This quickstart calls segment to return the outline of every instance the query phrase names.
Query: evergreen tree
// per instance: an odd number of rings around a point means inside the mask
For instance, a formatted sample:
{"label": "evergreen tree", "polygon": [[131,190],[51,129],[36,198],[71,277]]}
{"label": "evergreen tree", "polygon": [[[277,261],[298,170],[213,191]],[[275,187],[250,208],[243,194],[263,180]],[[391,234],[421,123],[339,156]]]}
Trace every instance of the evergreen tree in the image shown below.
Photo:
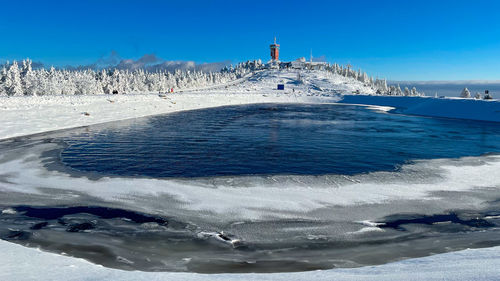
{"label": "evergreen tree", "polygon": [[4,96],[7,95],[6,85],[5,85],[7,77],[7,70],[5,66],[4,66],[0,72],[0,96]]}
{"label": "evergreen tree", "polygon": [[408,87],[405,87],[404,92],[404,96],[410,96],[411,94],[410,89],[409,91]]}
{"label": "evergreen tree", "polygon": [[16,61],[14,61],[9,68],[7,75],[7,77],[8,83],[6,83],[7,87],[7,94],[10,96],[19,96],[23,95],[22,83],[19,69],[18,65]]}
{"label": "evergreen tree", "polygon": [[460,95],[460,97],[465,98],[470,98],[471,96],[471,95],[470,91],[466,88],[464,88]]}

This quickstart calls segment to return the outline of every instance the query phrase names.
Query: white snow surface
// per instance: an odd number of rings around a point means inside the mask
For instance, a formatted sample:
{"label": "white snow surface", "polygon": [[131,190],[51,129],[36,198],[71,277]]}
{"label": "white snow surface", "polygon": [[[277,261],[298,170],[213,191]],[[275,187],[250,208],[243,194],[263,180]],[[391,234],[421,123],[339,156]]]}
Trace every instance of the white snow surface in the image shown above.
{"label": "white snow surface", "polygon": [[477,249],[472,249],[420,258],[412,259],[376,266],[346,269],[337,269],[296,273],[248,274],[206,274],[184,273],[125,271],[102,267],[81,259],[49,253],[0,240],[0,280],[9,281],[38,280],[149,280],[245,280],[249,281],[278,280],[290,281],[295,280],[404,280],[498,280],[500,260],[500,247]]}

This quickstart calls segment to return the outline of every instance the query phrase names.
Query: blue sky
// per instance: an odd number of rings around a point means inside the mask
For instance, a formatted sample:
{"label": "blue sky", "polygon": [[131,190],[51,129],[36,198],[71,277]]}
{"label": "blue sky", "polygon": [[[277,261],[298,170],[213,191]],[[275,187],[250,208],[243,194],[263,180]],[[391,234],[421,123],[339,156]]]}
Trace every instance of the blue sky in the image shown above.
{"label": "blue sky", "polygon": [[1,1],[0,26],[0,60],[17,60],[28,57],[33,60],[56,66],[89,64],[115,51],[123,58],[136,58],[153,53],[166,60],[193,60],[200,63],[230,60],[234,63],[250,59],[269,59],[268,47],[275,35],[281,45],[281,60],[290,60],[303,56],[308,57],[311,49],[314,56],[325,56],[328,62],[349,63],[366,71],[371,75],[397,80],[500,80],[500,21],[497,17],[500,1],[490,0],[456,1],[382,1],[311,1],[209,1],[156,1],[152,0],[130,1],[125,0],[35,1]]}

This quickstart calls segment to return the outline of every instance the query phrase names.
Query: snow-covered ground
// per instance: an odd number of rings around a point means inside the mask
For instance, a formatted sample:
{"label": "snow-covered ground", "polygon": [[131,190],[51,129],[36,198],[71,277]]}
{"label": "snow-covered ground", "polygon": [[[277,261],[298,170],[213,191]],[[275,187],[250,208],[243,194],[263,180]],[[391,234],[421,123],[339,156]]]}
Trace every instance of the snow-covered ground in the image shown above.
{"label": "snow-covered ground", "polygon": [[[92,191],[95,195],[111,201],[120,200],[132,206],[135,202],[125,194],[130,191],[135,194],[146,192],[153,196],[166,190],[194,211],[207,210],[223,214],[228,207],[235,210],[228,215],[237,215],[255,218],[259,216],[255,211],[257,207],[269,210],[277,215],[286,214],[293,210],[310,211],[329,204],[351,205],[361,203],[374,203],[401,199],[437,199],[429,195],[436,191],[466,191],[472,186],[486,188],[499,185],[495,172],[499,165],[498,157],[492,156],[486,161],[474,158],[464,164],[450,164],[439,160],[417,164],[416,167],[429,168],[442,174],[441,182],[432,186],[424,184],[419,185],[396,181],[388,183],[363,178],[350,185],[314,193],[303,199],[303,186],[298,185],[283,189],[258,179],[245,191],[235,190],[230,186],[222,187],[210,194],[203,193],[203,183],[188,186],[182,182],[139,179],[123,181],[105,178],[100,181],[74,178],[57,172],[42,171],[39,163],[29,159],[29,151],[24,151],[26,158],[8,161],[0,166],[7,173],[14,175],[22,169],[23,175],[13,176],[11,184],[2,186],[2,192],[19,192],[36,194],[40,185],[49,184],[54,188],[66,189],[69,185],[77,191]],[[261,71],[255,74],[228,84],[161,96],[157,94],[126,95],[16,97],[0,97],[0,139],[112,121],[200,108],[255,103],[324,103],[337,101],[356,90],[366,94],[373,94],[373,90],[354,80],[323,72]],[[500,266],[500,248],[469,250],[398,262],[384,265],[350,269],[339,269],[298,273],[233,275],[229,274],[207,275],[183,273],[161,273],[129,272],[106,268],[78,259],[47,253],[0,241],[0,280],[101,280],[105,279],[132,280],[152,279],[202,280],[334,280],[495,280]],[[409,114],[462,118],[480,115],[487,116],[478,120],[499,121],[500,103],[496,101],[489,102],[442,99],[397,97],[383,98],[366,96],[346,96],[342,102],[395,107]],[[103,185],[120,184],[118,190],[102,189]],[[456,113],[466,111],[473,102],[473,114],[461,115]],[[285,84],[285,91],[279,91],[275,89],[278,83]],[[140,190],[134,188],[136,181],[141,181]],[[370,195],[359,198],[360,191]],[[430,101],[425,106],[417,101]],[[277,200],[273,200],[272,192],[276,192]],[[209,203],[204,200],[205,196],[209,196]],[[224,211],[216,206],[225,206]]]}
{"label": "snow-covered ground", "polygon": [[152,272],[126,271],[107,268],[90,263],[84,260],[40,251],[32,248],[28,248],[0,240],[0,279],[6,281],[41,280],[176,280],[267,280],[356,280],[450,280],[458,281],[473,280],[498,280],[500,260],[500,247],[467,250],[402,261],[383,265],[349,269],[339,269],[293,273],[255,274],[206,274],[184,273]]}

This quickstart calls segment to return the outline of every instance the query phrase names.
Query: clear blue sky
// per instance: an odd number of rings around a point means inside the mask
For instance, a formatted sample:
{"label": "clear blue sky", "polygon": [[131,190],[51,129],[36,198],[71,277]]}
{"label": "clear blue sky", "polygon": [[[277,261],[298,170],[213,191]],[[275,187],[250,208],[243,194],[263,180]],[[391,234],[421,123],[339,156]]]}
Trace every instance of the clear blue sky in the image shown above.
{"label": "clear blue sky", "polygon": [[315,56],[325,56],[329,62],[348,63],[365,70],[370,74],[394,80],[453,80],[476,79],[500,80],[500,1],[493,0],[417,1],[396,0],[318,1],[237,1],[144,0],[130,1],[126,0],[32,1],[0,1],[0,60],[18,60],[26,57],[55,66],[89,64],[115,50],[124,58],[137,58],[150,52],[166,60],[193,60],[197,62],[213,62],[227,60],[235,62],[258,58],[268,61],[269,56],[268,46],[276,34],[281,45],[281,60],[290,60],[303,56],[308,57],[311,48]]}

